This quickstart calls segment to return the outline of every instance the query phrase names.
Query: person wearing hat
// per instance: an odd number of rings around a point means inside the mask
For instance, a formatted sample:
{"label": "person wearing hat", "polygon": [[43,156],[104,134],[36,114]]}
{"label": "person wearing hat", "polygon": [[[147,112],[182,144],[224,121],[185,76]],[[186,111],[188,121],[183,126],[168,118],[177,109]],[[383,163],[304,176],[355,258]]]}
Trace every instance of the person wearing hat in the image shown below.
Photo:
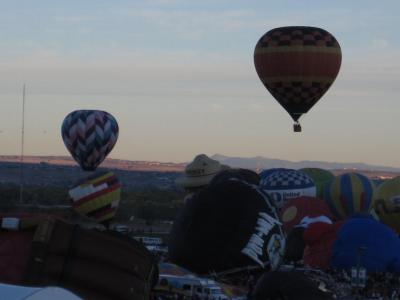
{"label": "person wearing hat", "polygon": [[183,176],[179,177],[175,182],[178,186],[180,186],[186,190],[187,194],[185,200],[192,196],[195,193],[201,190],[206,187],[215,175],[219,172],[223,170],[229,169],[230,167],[210,158],[204,154],[200,154],[195,157],[193,161],[186,166]]}

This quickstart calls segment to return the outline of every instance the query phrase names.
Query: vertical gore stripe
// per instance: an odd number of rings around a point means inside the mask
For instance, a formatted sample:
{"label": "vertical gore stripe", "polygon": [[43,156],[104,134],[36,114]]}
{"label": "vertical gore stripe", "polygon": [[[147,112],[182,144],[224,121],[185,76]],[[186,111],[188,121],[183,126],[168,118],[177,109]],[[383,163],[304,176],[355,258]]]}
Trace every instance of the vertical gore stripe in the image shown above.
{"label": "vertical gore stripe", "polygon": [[352,187],[353,197],[352,201],[353,205],[353,213],[362,211],[362,207],[364,200],[365,195],[364,194],[364,189],[363,184],[359,175],[360,174],[353,174],[351,175],[352,179]]}
{"label": "vertical gore stripe", "polygon": [[341,193],[340,198],[344,200],[347,203],[344,203],[348,215],[354,213],[353,198],[352,184],[353,178],[352,179],[353,174],[345,174],[341,176],[340,183],[340,189]]}
{"label": "vertical gore stripe", "polygon": [[364,204],[361,208],[361,210],[367,212],[369,211],[371,207],[374,190],[374,188],[371,181],[367,178],[363,176],[359,176],[360,181],[362,182],[363,188],[365,195],[364,200],[365,198],[365,202]]}
{"label": "vertical gore stripe", "polygon": [[344,214],[344,210],[339,201],[338,202],[340,195],[340,181],[336,179],[329,184],[329,188],[328,191],[331,201],[331,206],[335,209],[332,211],[338,218],[342,218]]}

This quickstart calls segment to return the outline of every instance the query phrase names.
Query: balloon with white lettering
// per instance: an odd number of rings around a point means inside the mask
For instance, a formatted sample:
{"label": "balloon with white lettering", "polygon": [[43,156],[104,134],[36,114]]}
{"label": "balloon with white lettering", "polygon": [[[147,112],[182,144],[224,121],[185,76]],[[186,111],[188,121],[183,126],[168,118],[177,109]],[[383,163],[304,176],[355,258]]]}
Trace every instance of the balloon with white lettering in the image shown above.
{"label": "balloon with white lettering", "polygon": [[282,208],[287,201],[287,200],[303,196],[316,197],[316,186],[312,178],[306,174],[302,172],[289,169],[274,172],[265,178],[260,181],[260,187],[274,200],[277,207]]}
{"label": "balloon with white lettering", "polygon": [[252,185],[244,181],[234,180],[229,180],[210,185],[195,195],[189,200],[178,214],[174,222],[170,237],[169,253],[173,262],[188,269],[193,272],[200,274],[207,274],[211,272],[220,272],[232,269],[258,265],[262,267],[277,267],[283,254],[284,246],[284,235],[276,208],[267,194],[256,185]]}

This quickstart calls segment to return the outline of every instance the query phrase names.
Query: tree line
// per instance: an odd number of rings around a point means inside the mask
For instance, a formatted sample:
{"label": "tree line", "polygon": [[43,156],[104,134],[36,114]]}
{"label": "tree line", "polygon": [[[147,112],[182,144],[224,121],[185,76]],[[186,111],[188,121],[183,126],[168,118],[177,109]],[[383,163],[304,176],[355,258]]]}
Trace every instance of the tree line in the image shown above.
{"label": "tree line", "polygon": [[[121,199],[117,214],[115,221],[123,222],[127,221],[133,217],[143,219],[147,221],[162,220],[173,220],[178,210],[183,204],[183,192],[178,190],[167,190],[148,187],[139,189],[122,189]],[[51,210],[52,206],[67,206],[71,204],[67,188],[54,186],[24,186],[23,191],[23,203],[20,202],[20,185],[0,183],[0,208],[1,212],[23,210],[24,205],[35,206],[41,207],[46,206]]]}

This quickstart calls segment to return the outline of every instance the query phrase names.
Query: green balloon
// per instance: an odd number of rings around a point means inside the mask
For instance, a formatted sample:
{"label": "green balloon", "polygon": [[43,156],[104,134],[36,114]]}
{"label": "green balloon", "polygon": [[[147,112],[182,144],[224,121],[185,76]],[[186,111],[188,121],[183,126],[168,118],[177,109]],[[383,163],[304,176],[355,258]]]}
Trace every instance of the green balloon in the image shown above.
{"label": "green balloon", "polygon": [[324,186],[335,178],[334,174],[327,170],[322,169],[318,168],[304,168],[299,170],[299,171],[303,172],[308,175],[314,180],[316,187],[317,192],[316,195],[317,198],[323,199],[324,195]]}

